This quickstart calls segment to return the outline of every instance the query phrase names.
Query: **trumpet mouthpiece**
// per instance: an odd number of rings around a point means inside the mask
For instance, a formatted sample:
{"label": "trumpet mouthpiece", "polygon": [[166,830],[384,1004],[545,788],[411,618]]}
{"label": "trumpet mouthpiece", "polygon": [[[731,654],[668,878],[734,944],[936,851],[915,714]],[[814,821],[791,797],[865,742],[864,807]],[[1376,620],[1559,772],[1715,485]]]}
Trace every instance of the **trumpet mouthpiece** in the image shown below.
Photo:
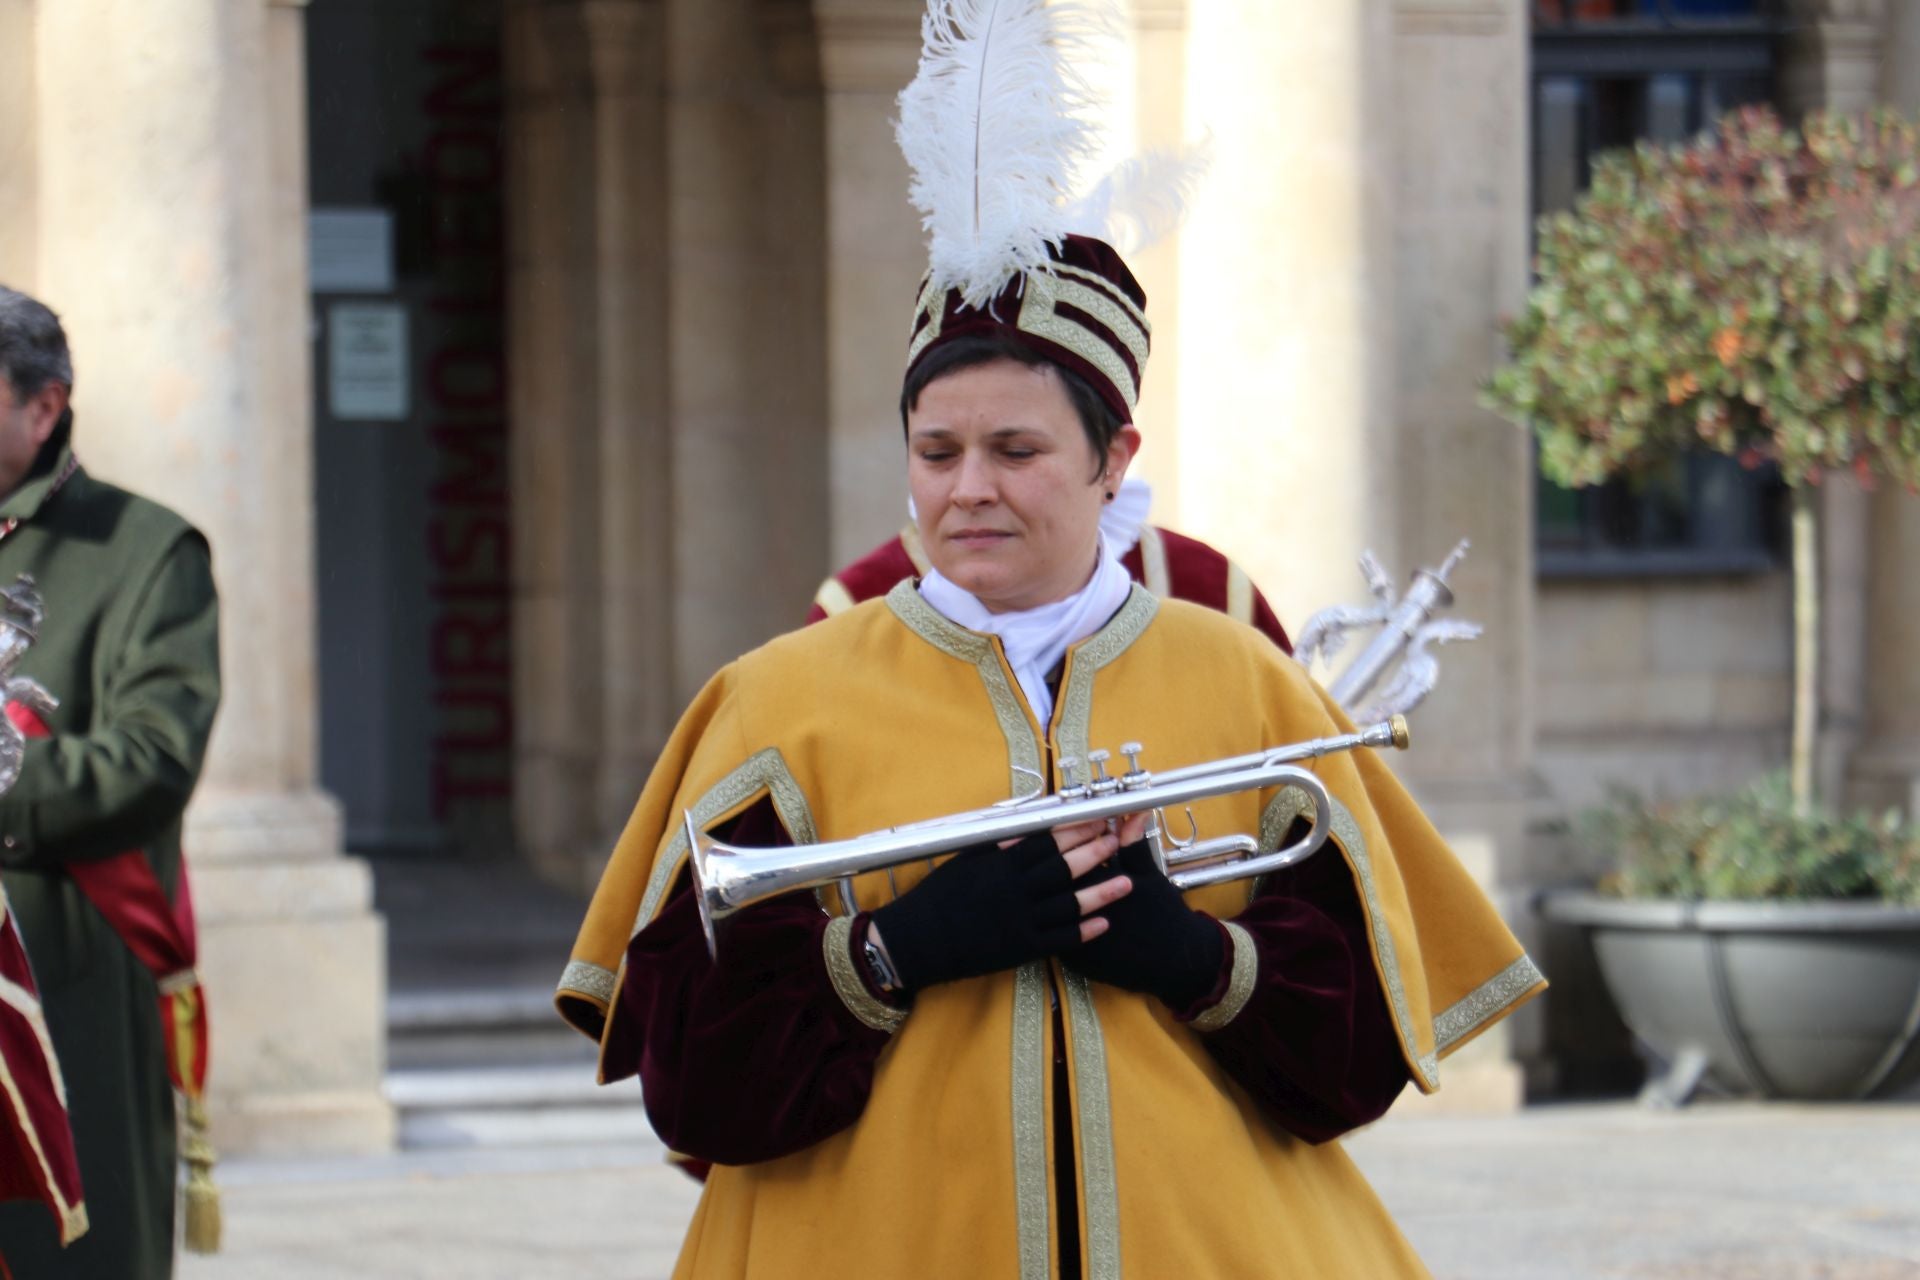
{"label": "trumpet mouthpiece", "polygon": [[1408,723],[1404,715],[1395,713],[1389,720],[1392,744],[1395,749],[1403,750],[1407,749],[1410,743],[1410,733]]}

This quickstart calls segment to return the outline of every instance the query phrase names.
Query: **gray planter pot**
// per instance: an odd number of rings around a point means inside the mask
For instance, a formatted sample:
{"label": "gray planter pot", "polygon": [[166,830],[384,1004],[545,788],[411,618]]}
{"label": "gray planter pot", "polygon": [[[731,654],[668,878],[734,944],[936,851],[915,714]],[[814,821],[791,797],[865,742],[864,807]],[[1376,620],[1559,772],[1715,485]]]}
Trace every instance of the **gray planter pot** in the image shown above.
{"label": "gray planter pot", "polygon": [[1682,1102],[1704,1077],[1727,1092],[1799,1099],[1852,1099],[1889,1096],[1920,1078],[1920,910],[1867,902],[1694,903],[1609,899],[1581,890],[1544,893],[1538,907],[1548,920],[1580,927],[1590,935],[1603,976],[1628,1026],[1670,1070],[1649,1085],[1649,1101]]}

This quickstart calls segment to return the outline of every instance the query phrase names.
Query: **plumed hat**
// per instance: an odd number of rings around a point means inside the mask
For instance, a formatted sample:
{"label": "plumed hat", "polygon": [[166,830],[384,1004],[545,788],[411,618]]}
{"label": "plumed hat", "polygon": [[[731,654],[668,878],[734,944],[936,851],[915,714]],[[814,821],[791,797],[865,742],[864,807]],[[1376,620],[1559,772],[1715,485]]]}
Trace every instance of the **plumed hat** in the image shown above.
{"label": "plumed hat", "polygon": [[908,373],[942,344],[969,335],[1002,335],[1085,377],[1123,422],[1132,420],[1150,347],[1145,295],[1115,245],[1139,248],[1175,227],[1207,161],[1201,152],[1144,155],[1118,167],[1077,199],[1081,172],[1097,150],[1096,101],[1080,71],[1119,27],[1111,2],[1046,4],[1045,0],[929,0],[918,74],[901,96],[897,138],[914,175],[909,194],[929,235],[929,267],[916,300],[909,343]]}

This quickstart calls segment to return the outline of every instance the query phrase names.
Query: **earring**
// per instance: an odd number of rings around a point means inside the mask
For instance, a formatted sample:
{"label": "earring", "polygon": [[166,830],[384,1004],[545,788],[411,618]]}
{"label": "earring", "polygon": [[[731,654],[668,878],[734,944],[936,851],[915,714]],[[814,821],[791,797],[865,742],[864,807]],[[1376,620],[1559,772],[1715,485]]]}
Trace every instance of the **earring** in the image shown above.
{"label": "earring", "polygon": [[1105,500],[1109,502],[1113,501],[1115,497],[1114,491],[1110,490],[1105,492]]}

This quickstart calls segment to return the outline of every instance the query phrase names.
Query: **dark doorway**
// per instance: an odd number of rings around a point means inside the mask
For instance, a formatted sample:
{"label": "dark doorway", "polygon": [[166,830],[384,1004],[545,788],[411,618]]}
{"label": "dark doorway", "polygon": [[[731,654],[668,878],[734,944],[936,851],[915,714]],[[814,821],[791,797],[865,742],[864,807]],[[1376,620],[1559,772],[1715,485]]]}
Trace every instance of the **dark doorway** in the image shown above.
{"label": "dark doorway", "polygon": [[503,97],[499,0],[329,0],[308,10],[311,195],[313,214],[315,432],[322,781],[345,805],[349,848],[382,859],[416,854],[465,861],[510,855],[511,695],[503,205]]}

